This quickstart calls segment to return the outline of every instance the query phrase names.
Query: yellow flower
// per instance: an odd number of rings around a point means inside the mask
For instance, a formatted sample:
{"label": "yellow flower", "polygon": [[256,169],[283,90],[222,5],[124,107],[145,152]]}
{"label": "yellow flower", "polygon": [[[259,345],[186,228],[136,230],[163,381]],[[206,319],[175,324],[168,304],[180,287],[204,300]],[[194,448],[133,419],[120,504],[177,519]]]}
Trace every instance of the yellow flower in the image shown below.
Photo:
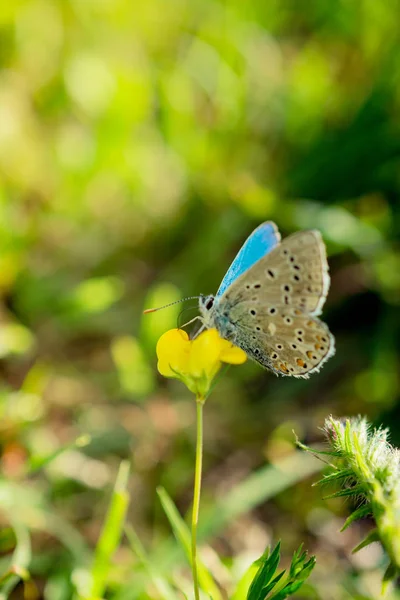
{"label": "yellow flower", "polygon": [[243,364],[247,358],[245,352],[220,336],[216,329],[210,329],[203,332],[195,340],[190,340],[188,334],[182,329],[172,329],[163,334],[158,341],[156,350],[158,358],[158,371],[166,377],[179,378],[197,397],[205,398],[210,389],[212,381],[223,363],[236,364]]}

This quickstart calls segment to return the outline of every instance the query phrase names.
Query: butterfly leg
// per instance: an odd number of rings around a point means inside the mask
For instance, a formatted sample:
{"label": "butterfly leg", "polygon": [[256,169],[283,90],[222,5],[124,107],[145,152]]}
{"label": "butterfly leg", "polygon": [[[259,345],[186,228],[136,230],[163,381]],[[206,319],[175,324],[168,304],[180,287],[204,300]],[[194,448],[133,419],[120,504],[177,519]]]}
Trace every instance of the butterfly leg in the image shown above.
{"label": "butterfly leg", "polygon": [[202,320],[202,318],[198,315],[189,321],[179,326],[179,328],[183,329],[185,327],[189,325],[198,320]]}
{"label": "butterfly leg", "polygon": [[[207,327],[203,324],[195,333],[191,339],[193,340],[197,338],[199,334],[203,332],[206,328]],[[198,318],[202,319],[199,317],[198,317]]]}

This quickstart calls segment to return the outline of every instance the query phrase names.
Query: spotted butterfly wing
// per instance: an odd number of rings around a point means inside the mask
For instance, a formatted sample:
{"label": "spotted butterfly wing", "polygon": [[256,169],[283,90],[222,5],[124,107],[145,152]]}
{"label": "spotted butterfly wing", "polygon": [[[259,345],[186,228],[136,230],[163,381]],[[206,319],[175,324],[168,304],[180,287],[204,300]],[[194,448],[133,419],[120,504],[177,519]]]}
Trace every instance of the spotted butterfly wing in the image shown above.
{"label": "spotted butterfly wing", "polygon": [[222,337],[229,337],[250,356],[264,366],[279,374],[306,377],[311,373],[318,370],[322,365],[334,352],[334,339],[326,325],[317,318],[325,301],[329,286],[329,279],[325,248],[320,234],[316,231],[304,231],[292,235],[285,239],[235,280],[215,304],[213,311],[213,320]]}
{"label": "spotted butterfly wing", "polygon": [[[266,262],[260,261],[252,269],[251,278],[263,280],[267,286],[268,294],[268,302],[286,305],[295,305],[311,315],[319,315],[328,293],[330,281],[325,248],[320,232],[314,231],[300,231],[288,237],[268,255]],[[250,295],[251,288],[246,282],[244,294]],[[253,285],[258,283],[254,280]]]}
{"label": "spotted butterfly wing", "polygon": [[[231,318],[235,321],[236,331],[235,344],[242,348],[248,355],[263,366],[278,374],[305,377],[318,370],[334,352],[334,339],[326,325],[317,318],[303,313],[300,309],[279,305],[273,307],[272,314],[259,308],[255,303],[239,305],[232,309]],[[249,310],[256,310],[256,316],[253,323],[249,323],[246,314]]]}

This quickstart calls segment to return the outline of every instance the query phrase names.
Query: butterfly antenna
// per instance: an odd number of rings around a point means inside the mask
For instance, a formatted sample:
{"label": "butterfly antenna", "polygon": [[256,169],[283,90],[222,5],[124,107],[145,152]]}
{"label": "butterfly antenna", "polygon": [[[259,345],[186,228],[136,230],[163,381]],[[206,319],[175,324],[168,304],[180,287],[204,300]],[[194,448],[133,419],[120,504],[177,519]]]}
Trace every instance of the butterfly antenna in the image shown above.
{"label": "butterfly antenna", "polygon": [[152,313],[157,311],[185,301],[193,299],[197,299],[200,297],[198,296],[192,296],[194,297],[189,297],[178,300],[165,305],[160,307],[147,309],[143,311],[143,315],[144,314]]}

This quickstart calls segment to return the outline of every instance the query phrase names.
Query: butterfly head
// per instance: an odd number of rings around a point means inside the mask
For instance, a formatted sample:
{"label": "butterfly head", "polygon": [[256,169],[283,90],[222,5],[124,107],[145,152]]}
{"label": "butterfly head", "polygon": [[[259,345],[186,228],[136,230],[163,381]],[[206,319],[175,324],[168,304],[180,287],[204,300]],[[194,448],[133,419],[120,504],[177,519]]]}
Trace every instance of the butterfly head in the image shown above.
{"label": "butterfly head", "polygon": [[199,308],[205,327],[209,328],[213,326],[213,317],[212,315],[215,301],[215,297],[212,295],[200,295],[199,300]]}

